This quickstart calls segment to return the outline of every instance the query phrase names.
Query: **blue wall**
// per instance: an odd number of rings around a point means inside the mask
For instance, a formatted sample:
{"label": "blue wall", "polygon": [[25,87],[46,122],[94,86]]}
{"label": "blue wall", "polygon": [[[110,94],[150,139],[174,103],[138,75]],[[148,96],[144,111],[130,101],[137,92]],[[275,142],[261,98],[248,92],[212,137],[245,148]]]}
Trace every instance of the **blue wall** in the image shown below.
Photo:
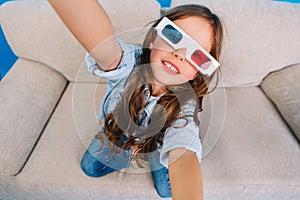
{"label": "blue wall", "polygon": [[300,0],[275,0],[278,1],[286,2],[295,3],[300,3]]}
{"label": "blue wall", "polygon": [[170,7],[171,1],[173,0],[157,0],[161,5],[161,7]]}
{"label": "blue wall", "polygon": [[[17,58],[11,50],[7,43],[3,33],[2,29],[0,29],[0,80],[2,79],[9,70],[13,64],[14,64],[17,59]],[[7,1],[8,0],[0,0],[0,5]]]}
{"label": "blue wall", "polygon": [[[171,0],[157,0],[161,5],[163,7],[169,7],[171,2]],[[300,3],[300,0],[274,0],[277,1],[289,2],[294,3]]]}
{"label": "blue wall", "polygon": [[[0,80],[2,79],[9,70],[13,64],[14,64],[17,59],[17,58],[11,50],[8,45],[4,36],[1,27],[0,29]],[[171,0],[157,0],[161,5],[163,7],[169,7],[171,2]],[[296,3],[300,3],[300,0],[275,0],[278,1],[282,1]],[[0,5],[7,1],[9,0],[0,0]]]}

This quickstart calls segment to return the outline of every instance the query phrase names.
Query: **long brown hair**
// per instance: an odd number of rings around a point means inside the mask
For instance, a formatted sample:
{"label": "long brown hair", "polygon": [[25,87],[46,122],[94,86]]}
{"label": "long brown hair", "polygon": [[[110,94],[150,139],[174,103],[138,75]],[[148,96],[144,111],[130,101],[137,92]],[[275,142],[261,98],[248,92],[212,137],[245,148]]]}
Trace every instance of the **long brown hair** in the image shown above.
{"label": "long brown hair", "polygon": [[[152,25],[145,38],[143,45],[143,52],[138,61],[138,64],[128,78],[123,96],[119,104],[114,111],[106,116],[105,125],[105,135],[112,145],[111,148],[114,146],[123,149],[128,149],[134,146],[138,146],[143,154],[155,151],[159,146],[163,145],[163,140],[166,129],[170,127],[177,119],[184,119],[192,114],[187,114],[182,112],[181,106],[185,104],[188,100],[194,99],[196,103],[195,109],[192,115],[196,124],[199,125],[198,113],[202,108],[202,98],[216,88],[220,77],[220,67],[209,77],[204,77],[198,72],[196,78],[183,84],[170,86],[167,86],[167,90],[159,100],[152,113],[147,127],[140,127],[142,122],[140,115],[144,115],[144,109],[147,104],[145,101],[146,96],[144,87],[149,86],[150,94],[152,90],[153,76],[149,63],[151,51],[149,48],[150,43],[154,41],[156,34],[153,30],[156,25],[161,21],[162,17]],[[208,8],[198,5],[183,5],[172,9],[164,15],[172,21],[179,19],[191,16],[196,16],[204,18],[211,26],[212,30],[212,46],[210,54],[219,61],[221,51],[223,36],[223,31],[221,23],[217,15],[213,14]],[[215,85],[209,91],[209,84],[216,75],[217,77]],[[129,138],[124,141],[124,134]],[[142,140],[138,138],[143,138]]]}

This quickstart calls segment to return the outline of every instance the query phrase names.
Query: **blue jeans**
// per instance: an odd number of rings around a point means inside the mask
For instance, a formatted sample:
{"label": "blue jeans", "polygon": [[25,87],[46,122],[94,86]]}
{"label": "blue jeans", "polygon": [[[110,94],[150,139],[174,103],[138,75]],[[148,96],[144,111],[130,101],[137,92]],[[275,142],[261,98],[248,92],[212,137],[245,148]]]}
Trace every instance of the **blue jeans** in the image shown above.
{"label": "blue jeans", "polygon": [[[131,149],[123,150],[121,155],[119,149],[116,153],[112,153],[106,140],[103,140],[103,145],[100,151],[100,140],[95,137],[91,143],[85,153],[81,161],[81,167],[85,174],[91,177],[99,177],[104,176],[112,172],[126,168],[131,165],[131,159],[132,153]],[[155,188],[160,197],[164,198],[171,197],[171,189],[169,180],[168,169],[161,165],[159,161],[159,152],[154,152],[149,160],[150,166]]]}

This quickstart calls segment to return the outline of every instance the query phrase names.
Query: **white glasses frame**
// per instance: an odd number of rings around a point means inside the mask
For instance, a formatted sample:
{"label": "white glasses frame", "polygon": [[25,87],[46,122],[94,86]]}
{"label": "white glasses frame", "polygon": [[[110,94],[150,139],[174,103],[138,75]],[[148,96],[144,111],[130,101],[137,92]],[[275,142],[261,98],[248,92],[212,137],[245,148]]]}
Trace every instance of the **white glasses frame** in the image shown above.
{"label": "white glasses frame", "polygon": [[205,76],[207,77],[211,76],[216,69],[220,66],[220,63],[212,56],[198,43],[174,23],[166,17],[164,17],[154,29],[156,33],[174,49],[178,49],[185,48],[186,52],[185,58],[198,70]]}

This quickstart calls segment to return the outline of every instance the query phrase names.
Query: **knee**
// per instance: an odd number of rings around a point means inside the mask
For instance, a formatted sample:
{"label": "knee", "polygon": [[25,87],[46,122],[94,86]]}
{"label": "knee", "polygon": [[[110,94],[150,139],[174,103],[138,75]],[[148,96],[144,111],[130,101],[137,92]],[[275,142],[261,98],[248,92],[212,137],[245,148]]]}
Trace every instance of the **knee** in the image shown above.
{"label": "knee", "polygon": [[161,198],[165,198],[172,197],[171,188],[169,178],[168,169],[164,167],[162,167],[162,168],[158,170],[152,171],[152,177],[154,182],[154,186],[158,194]]}
{"label": "knee", "polygon": [[161,198],[168,198],[172,197],[172,195],[170,187],[167,185],[161,184],[157,184],[154,186],[158,194]]}
{"label": "knee", "polygon": [[87,176],[97,178],[105,175],[114,171],[115,170],[107,166],[93,157],[91,156],[84,156],[81,161],[81,168],[82,170]]}
{"label": "knee", "polygon": [[84,158],[82,158],[81,163],[81,168],[82,170],[87,176],[92,177],[100,177],[99,174],[98,174],[96,169],[94,165],[93,167],[93,164],[86,159]]}

